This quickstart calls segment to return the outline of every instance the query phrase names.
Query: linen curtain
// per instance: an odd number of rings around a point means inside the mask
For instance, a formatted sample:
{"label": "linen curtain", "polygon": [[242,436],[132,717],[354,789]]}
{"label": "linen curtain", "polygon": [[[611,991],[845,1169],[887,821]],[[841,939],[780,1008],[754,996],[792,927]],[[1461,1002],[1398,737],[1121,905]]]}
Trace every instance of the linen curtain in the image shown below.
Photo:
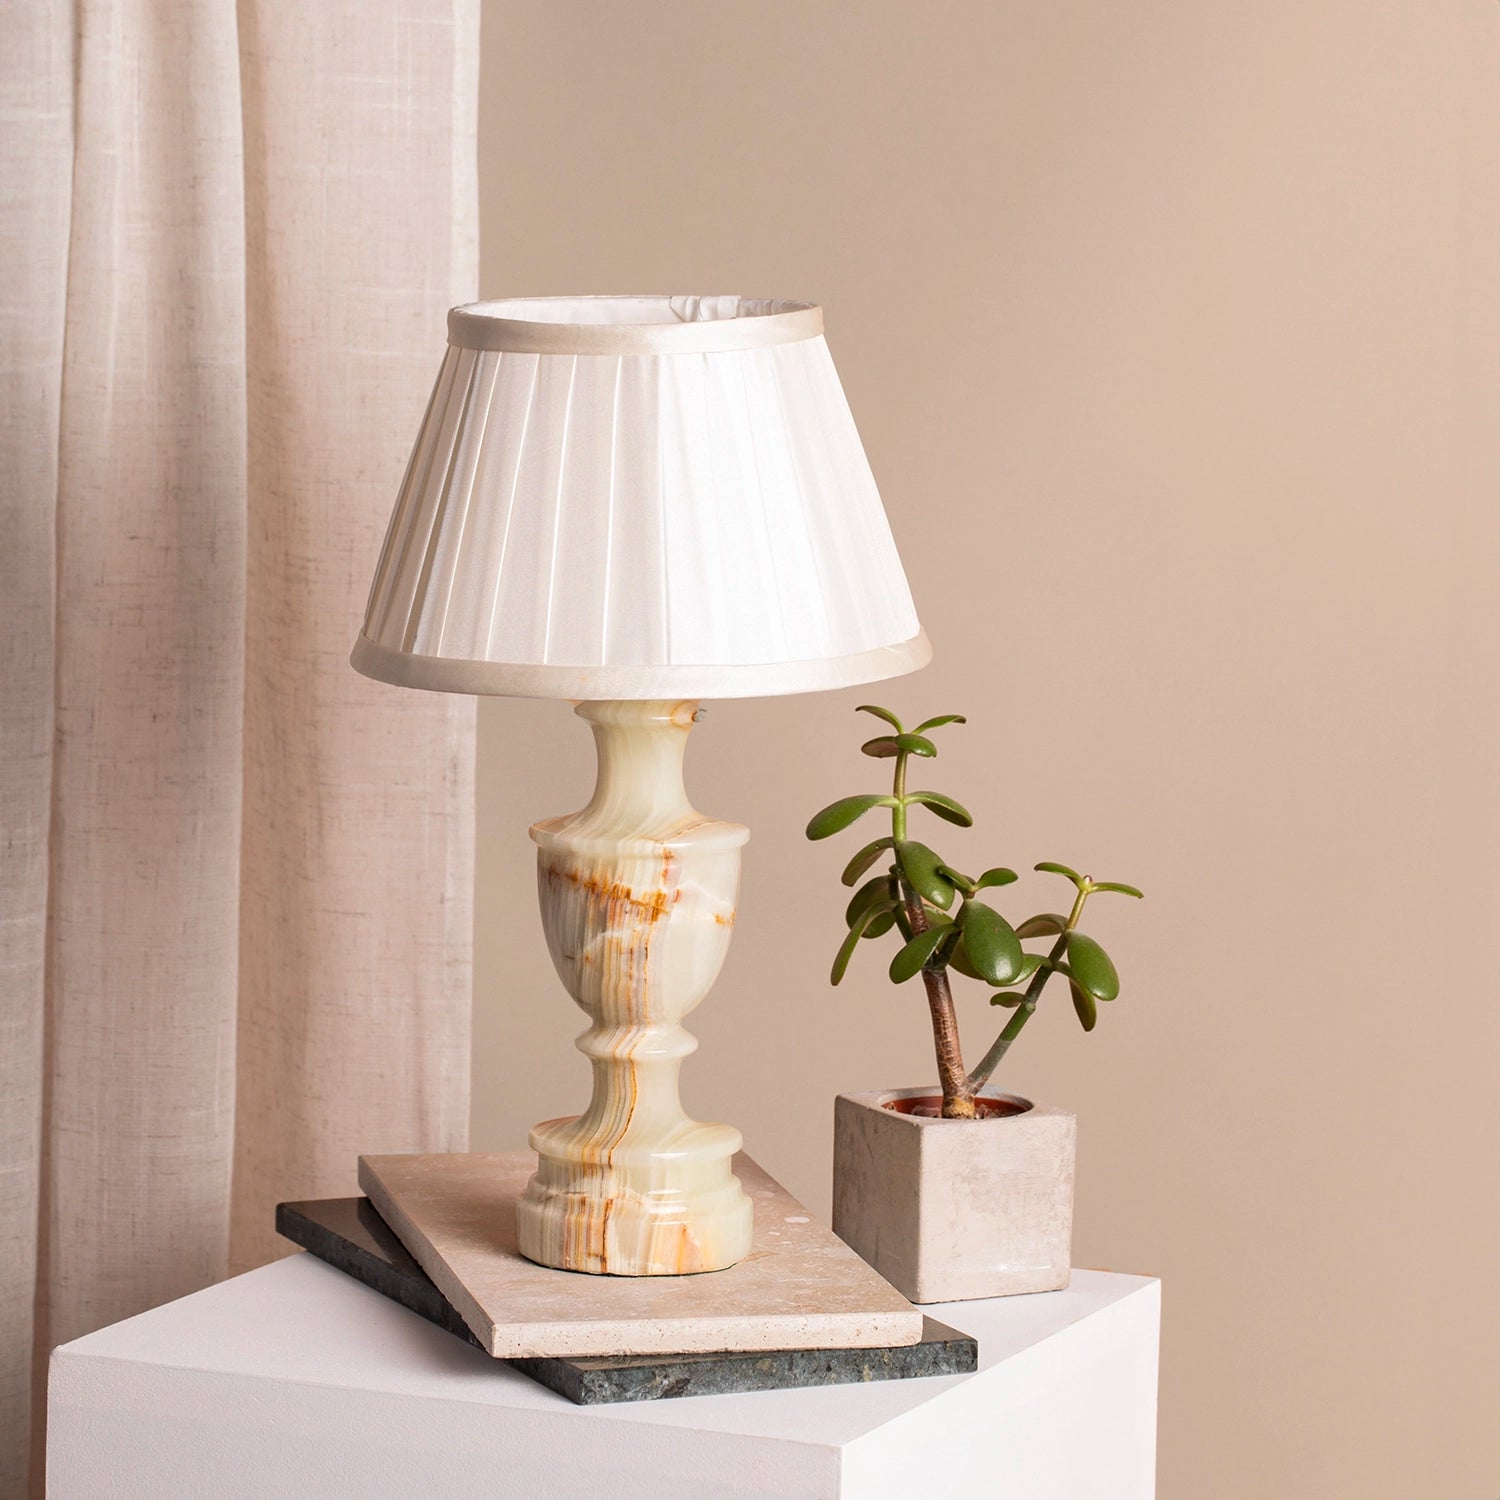
{"label": "linen curtain", "polygon": [[357,1152],[463,1148],[467,1128],[472,839],[472,700],[381,688],[346,664],[392,501],[431,380],[445,308],[475,295],[478,0],[18,0],[0,8],[3,400],[0,404],[0,1297],[0,1494],[38,1482],[41,1384],[50,1347],[287,1251],[271,1229],[275,1200],[352,1192]]}

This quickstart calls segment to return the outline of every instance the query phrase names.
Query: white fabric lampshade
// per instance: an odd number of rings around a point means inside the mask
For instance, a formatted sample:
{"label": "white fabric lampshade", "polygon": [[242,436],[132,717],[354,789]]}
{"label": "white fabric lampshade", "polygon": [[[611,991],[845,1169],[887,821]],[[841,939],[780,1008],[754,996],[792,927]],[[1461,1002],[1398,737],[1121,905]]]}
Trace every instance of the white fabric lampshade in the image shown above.
{"label": "white fabric lampshade", "polygon": [[812,305],[725,297],[511,298],[452,310],[447,351],[393,515],[352,662],[363,674],[403,685],[459,692],[582,699],[757,696],[838,687],[913,671],[930,657],[873,477]]}

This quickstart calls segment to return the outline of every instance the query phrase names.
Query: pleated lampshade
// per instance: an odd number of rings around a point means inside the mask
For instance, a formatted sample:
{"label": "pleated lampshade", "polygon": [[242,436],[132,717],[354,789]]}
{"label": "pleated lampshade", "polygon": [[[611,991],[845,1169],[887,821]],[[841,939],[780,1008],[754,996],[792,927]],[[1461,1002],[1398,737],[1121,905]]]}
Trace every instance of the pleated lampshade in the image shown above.
{"label": "pleated lampshade", "polygon": [[722,297],[634,296],[514,299],[459,307],[448,315],[449,346],[390,523],[352,663],[368,676],[408,686],[472,693],[590,699],[758,696],[838,687],[913,671],[930,657],[877,489],[812,304]]}

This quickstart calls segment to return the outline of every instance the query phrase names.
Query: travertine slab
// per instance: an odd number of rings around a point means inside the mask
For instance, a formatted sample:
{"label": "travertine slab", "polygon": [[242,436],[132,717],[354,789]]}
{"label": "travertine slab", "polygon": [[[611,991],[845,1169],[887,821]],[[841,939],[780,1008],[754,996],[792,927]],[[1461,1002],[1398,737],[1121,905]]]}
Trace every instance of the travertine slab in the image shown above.
{"label": "travertine slab", "polygon": [[[552,1357],[495,1362],[495,1369],[515,1369],[582,1406],[928,1377],[973,1372],[977,1367],[977,1340],[926,1317],[920,1344],[879,1348]],[[330,1264],[472,1345],[478,1341],[366,1198],[349,1198],[279,1204],[275,1215],[278,1232]]]}
{"label": "travertine slab", "polygon": [[544,1268],[522,1257],[516,1247],[516,1204],[534,1167],[531,1153],[362,1156],[359,1182],[375,1206],[490,1354],[503,1358],[900,1346],[918,1343],[923,1333],[923,1316],[745,1155],[735,1157],[734,1170],[754,1202],[755,1230],[749,1255],[727,1270],[677,1277],[602,1277]]}

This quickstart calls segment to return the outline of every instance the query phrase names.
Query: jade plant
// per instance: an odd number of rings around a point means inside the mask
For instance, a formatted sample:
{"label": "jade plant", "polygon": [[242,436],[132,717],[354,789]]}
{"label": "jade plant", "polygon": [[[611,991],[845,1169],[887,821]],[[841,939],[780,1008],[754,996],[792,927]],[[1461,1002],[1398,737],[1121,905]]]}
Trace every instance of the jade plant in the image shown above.
{"label": "jade plant", "polygon": [[[887,868],[858,885],[845,913],[847,931],[831,967],[831,983],[838,985],[861,942],[896,932],[901,945],[889,963],[889,976],[898,986],[920,976],[931,1015],[944,1118],[975,1118],[977,1097],[1036,1009],[1042,994],[1054,974],[1066,978],[1077,1017],[1085,1032],[1095,1029],[1099,1002],[1113,1001],[1120,991],[1116,967],[1100,944],[1078,928],[1088,899],[1105,891],[1140,898],[1143,892],[1122,882],[1094,880],[1054,861],[1033,867],[1069,881],[1075,892],[1068,915],[1041,911],[1014,926],[980,895],[1016,882],[1016,871],[997,865],[972,878],[908,833],[908,818],[922,810],[961,828],[972,826],[971,813],[946,793],[907,789],[908,762],[938,755],[929,732],[967,719],[953,713],[925,720],[909,732],[892,711],[870,704],[857,709],[883,720],[889,730],[860,746],[866,756],[894,761],[891,792],[845,796],[816,813],[805,829],[808,839],[821,840],[849,828],[870,811],[889,810],[892,832],[861,847],[843,870],[842,884],[852,887],[880,863]],[[950,976],[953,972],[994,989],[989,1002],[1014,1012],[974,1070],[965,1070]],[[1027,952],[1022,942],[1049,938],[1047,952]]]}

